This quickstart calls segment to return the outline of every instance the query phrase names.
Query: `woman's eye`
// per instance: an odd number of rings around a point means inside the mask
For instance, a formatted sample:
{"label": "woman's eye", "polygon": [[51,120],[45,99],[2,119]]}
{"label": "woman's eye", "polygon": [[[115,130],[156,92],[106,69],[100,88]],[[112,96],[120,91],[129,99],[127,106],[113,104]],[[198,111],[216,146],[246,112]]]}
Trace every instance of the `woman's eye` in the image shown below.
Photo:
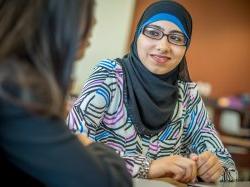
{"label": "woman's eye", "polygon": [[178,35],[170,35],[170,39],[176,41],[183,41],[183,37]]}
{"label": "woman's eye", "polygon": [[148,32],[150,33],[149,34],[153,36],[159,36],[160,35],[159,32],[152,30]]}
{"label": "woman's eye", "polygon": [[144,34],[149,37],[152,38],[159,39],[157,38],[161,37],[161,32],[156,30],[152,28],[147,28],[144,30]]}

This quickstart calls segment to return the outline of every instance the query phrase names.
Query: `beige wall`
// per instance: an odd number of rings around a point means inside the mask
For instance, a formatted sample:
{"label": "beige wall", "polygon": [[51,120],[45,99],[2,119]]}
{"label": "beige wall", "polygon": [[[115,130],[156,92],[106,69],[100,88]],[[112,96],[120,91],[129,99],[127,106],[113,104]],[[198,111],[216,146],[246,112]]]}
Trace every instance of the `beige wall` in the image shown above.
{"label": "beige wall", "polygon": [[84,82],[87,78],[91,72],[93,67],[99,60],[107,58],[115,58],[123,56],[125,54],[128,37],[129,37],[131,21],[133,15],[135,0],[96,0],[96,9],[95,16],[96,14],[97,23],[94,28],[91,40],[91,46],[87,49],[85,57],[75,64],[74,72],[74,76],[76,80],[72,92],[78,95]]}
{"label": "beige wall", "polygon": [[[193,27],[193,33],[191,45],[188,54],[189,70],[194,81],[204,81],[212,83],[212,96],[221,96],[235,94],[245,92],[250,92],[250,1],[246,0],[176,0],[183,4],[188,9],[192,15],[194,24]],[[134,21],[132,25],[132,34],[139,17],[146,6],[150,4],[154,0],[137,0],[134,16]],[[130,41],[132,36],[130,36]]]}

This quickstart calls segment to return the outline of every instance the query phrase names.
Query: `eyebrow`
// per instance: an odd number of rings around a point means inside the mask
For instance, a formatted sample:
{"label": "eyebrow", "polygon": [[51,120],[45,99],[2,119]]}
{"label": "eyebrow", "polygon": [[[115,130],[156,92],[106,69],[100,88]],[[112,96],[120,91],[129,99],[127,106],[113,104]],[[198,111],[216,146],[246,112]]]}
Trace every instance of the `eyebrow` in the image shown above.
{"label": "eyebrow", "polygon": [[[150,24],[147,26],[153,27],[162,31],[163,32],[166,30],[162,27],[158,25]],[[176,33],[180,34],[185,35],[184,33],[178,30],[172,30],[168,33]]]}
{"label": "eyebrow", "polygon": [[164,31],[166,30],[162,27],[157,25],[151,24],[148,25],[148,26],[156,28],[162,31]]}

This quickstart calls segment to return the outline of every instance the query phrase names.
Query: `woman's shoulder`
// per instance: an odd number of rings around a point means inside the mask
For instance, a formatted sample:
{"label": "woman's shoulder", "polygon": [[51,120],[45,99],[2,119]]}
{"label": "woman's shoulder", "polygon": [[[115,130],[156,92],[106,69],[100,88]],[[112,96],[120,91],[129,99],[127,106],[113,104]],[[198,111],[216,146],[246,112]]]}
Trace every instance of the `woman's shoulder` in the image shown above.
{"label": "woman's shoulder", "polygon": [[94,68],[94,70],[97,69],[102,69],[108,72],[121,72],[122,70],[122,68],[120,64],[117,59],[104,59],[100,61],[99,61]]}
{"label": "woman's shoulder", "polygon": [[186,90],[197,90],[197,83],[195,82],[189,82],[181,80],[178,80],[178,87],[181,88],[185,89]]}
{"label": "woman's shoulder", "polygon": [[185,98],[196,97],[199,95],[198,90],[197,83],[195,82],[190,82],[179,80],[178,81],[178,88],[185,97]]}
{"label": "woman's shoulder", "polygon": [[[88,79],[85,83],[85,86],[90,84],[94,84],[95,86],[103,84],[105,81],[105,84],[110,85],[118,85],[116,84],[122,85],[123,81],[123,71],[121,66],[117,60],[115,59],[106,59],[99,61],[94,67],[91,74]],[[99,81],[98,82],[93,82],[93,80]]]}

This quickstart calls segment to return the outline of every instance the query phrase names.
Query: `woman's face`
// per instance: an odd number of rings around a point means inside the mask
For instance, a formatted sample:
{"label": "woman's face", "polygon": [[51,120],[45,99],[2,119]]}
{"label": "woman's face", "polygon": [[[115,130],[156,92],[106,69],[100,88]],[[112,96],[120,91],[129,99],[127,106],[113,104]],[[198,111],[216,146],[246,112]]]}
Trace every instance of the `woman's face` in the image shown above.
{"label": "woman's face", "polygon": [[[159,40],[153,39],[146,36],[142,33],[141,33],[138,38],[137,43],[137,50],[139,58],[145,67],[151,72],[155,74],[165,74],[169,72],[175,68],[180,62],[184,55],[186,50],[186,46],[179,46],[168,42],[168,40],[166,36],[165,36]],[[165,21],[158,21],[150,24],[150,26],[154,27],[162,31],[166,34],[173,33],[180,33],[181,31],[178,27],[178,26],[171,22]]]}

